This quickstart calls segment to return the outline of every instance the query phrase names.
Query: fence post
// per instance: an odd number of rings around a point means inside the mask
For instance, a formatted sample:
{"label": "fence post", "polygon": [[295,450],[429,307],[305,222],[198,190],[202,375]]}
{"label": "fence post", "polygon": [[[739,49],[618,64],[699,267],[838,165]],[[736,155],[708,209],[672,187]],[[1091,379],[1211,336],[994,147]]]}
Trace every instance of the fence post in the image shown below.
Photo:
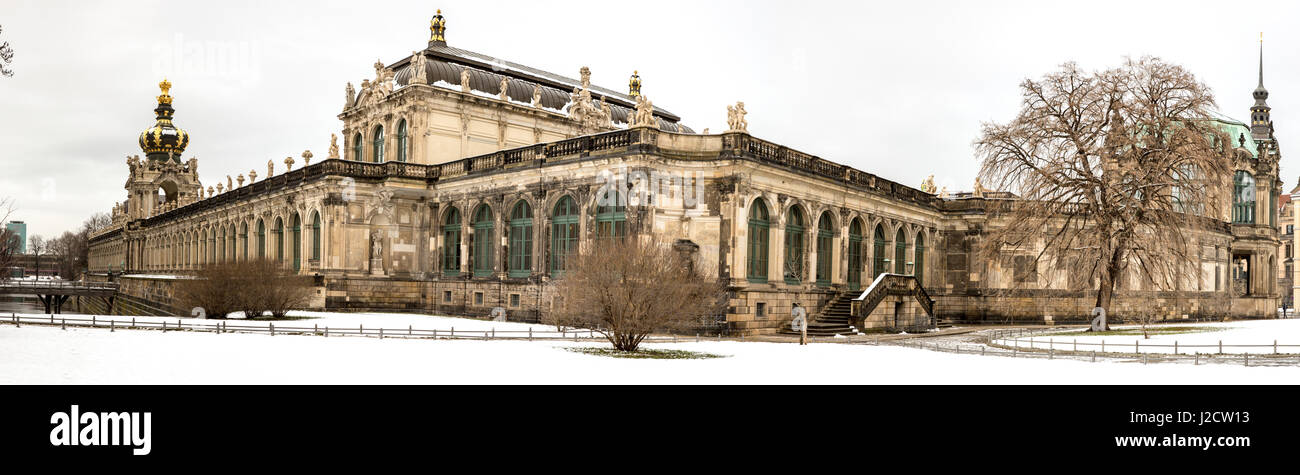
{"label": "fence post", "polygon": [[1250,359],[1250,355],[1249,353],[1245,353],[1244,356],[1245,366],[1248,367],[1250,362],[1249,359]]}
{"label": "fence post", "polygon": [[1197,352],[1196,354],[1195,352],[1194,365],[1199,365],[1199,352]]}
{"label": "fence post", "polygon": [[274,336],[275,334],[274,329],[274,325],[273,323],[269,323],[269,326],[270,336]]}
{"label": "fence post", "polygon": [[328,326],[326,326],[324,332],[324,337],[328,338],[329,329]]}
{"label": "fence post", "polygon": [[363,324],[359,324],[359,336],[364,336],[364,326]]}
{"label": "fence post", "polygon": [[[1101,352],[1104,353],[1105,353],[1105,345],[1104,338],[1101,342]],[[1095,355],[1095,350],[1094,353]]]}
{"label": "fence post", "polygon": [[168,322],[164,321],[162,323],[162,330],[164,333],[167,329],[167,323]]}
{"label": "fence post", "polygon": [[135,321],[135,317],[132,317],[131,323],[131,327],[132,329],[134,328],[136,323]]}
{"label": "fence post", "polygon": [[981,356],[985,356],[985,351],[986,347],[985,346],[981,346]]}
{"label": "fence post", "polygon": [[66,330],[66,320],[65,318],[61,318],[60,320],[61,324],[61,329]]}
{"label": "fence post", "polygon": [[1142,354],[1142,362],[1145,366],[1148,362],[1148,355],[1144,354]]}
{"label": "fence post", "polygon": [[408,325],[408,336],[411,336],[413,333],[413,325]]}
{"label": "fence post", "polygon": [[1223,348],[1222,340],[1219,340],[1218,343],[1218,354],[1223,354]]}
{"label": "fence post", "polygon": [[319,326],[318,324],[314,324],[313,327],[313,334],[315,334],[319,333]]}
{"label": "fence post", "polygon": [[1277,345],[1277,340],[1275,340],[1273,346],[1273,354],[1276,355],[1278,354],[1278,348],[1277,350],[1278,343]]}
{"label": "fence post", "polygon": [[1049,348],[1049,360],[1052,359],[1054,359],[1054,347],[1050,347],[1052,348]]}
{"label": "fence post", "polygon": [[1179,353],[1179,345],[1177,340],[1176,339],[1174,345],[1175,355],[1178,355]]}
{"label": "fence post", "polygon": [[[533,339],[533,330],[530,326],[528,333],[528,341],[532,341]],[[453,336],[454,334],[454,326],[452,330],[453,332]]]}
{"label": "fence post", "polygon": [[1077,352],[1077,338],[1073,340],[1073,347],[1072,351]]}
{"label": "fence post", "polygon": [[384,330],[381,326],[379,329],[379,338],[382,339],[384,338]]}
{"label": "fence post", "polygon": [[[96,316],[92,315],[92,327],[97,327],[97,323]],[[1276,343],[1275,341],[1275,345],[1276,347]]]}
{"label": "fence post", "polygon": [[114,324],[114,320],[110,319],[110,332],[114,332],[115,331]]}
{"label": "fence post", "polygon": [[1141,353],[1140,350],[1140,340],[1135,340],[1135,353]]}
{"label": "fence post", "polygon": [[1096,360],[1097,351],[1095,350],[1092,351],[1091,362],[1095,364]]}

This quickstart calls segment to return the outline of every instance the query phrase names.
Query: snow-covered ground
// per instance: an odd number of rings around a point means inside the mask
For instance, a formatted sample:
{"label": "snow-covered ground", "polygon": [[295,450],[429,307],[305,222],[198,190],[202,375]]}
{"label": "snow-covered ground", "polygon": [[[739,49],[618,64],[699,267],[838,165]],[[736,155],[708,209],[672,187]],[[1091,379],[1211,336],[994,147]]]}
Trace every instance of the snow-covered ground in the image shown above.
{"label": "snow-covered ground", "polygon": [[780,343],[714,341],[646,345],[651,348],[702,351],[729,357],[703,360],[630,360],[580,354],[564,350],[569,346],[606,346],[593,343],[461,340],[420,340],[207,333],[199,332],[116,331],[0,324],[0,384],[583,384],[1129,384],[1282,384],[1300,380],[1300,367],[1245,367],[1237,365],[1142,364],[1013,358],[955,354],[898,347],[823,343],[804,346]]}
{"label": "snow-covered ground", "polygon": [[[1272,354],[1274,341],[1278,344],[1277,352],[1283,354],[1300,354],[1300,319],[1285,319],[1280,320],[1260,320],[1207,323],[1175,324],[1150,326],[1150,330],[1165,327],[1191,327],[1204,330],[1192,333],[1153,334],[1150,339],[1144,339],[1141,334],[1128,335],[1095,336],[1075,331],[1050,335],[1039,335],[1032,338],[1025,337],[1016,339],[1022,348],[1074,350],[1076,340],[1078,351],[1103,351],[1101,345],[1104,341],[1106,352],[1140,353],[1174,353],[1176,341],[1179,354],[1219,354],[1219,342],[1223,344],[1223,354]],[[1139,329],[1139,325],[1112,326],[1112,330]],[[1014,345],[1009,339],[1002,344]]]}

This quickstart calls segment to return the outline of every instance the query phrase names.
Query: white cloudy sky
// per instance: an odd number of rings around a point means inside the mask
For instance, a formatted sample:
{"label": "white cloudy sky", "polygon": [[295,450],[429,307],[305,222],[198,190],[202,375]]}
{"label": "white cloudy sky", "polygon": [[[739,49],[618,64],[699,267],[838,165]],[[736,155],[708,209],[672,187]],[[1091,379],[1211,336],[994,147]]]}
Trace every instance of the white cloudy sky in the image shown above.
{"label": "white cloudy sky", "polygon": [[[970,147],[982,121],[1007,121],[1018,110],[1018,82],[1040,76],[1071,59],[1092,70],[1118,65],[1125,56],[1155,55],[1188,67],[1216,92],[1223,112],[1246,119],[1256,81],[1258,32],[1266,32],[1266,79],[1280,143],[1300,135],[1300,94],[1290,87],[1297,73],[1296,3],[1253,1],[1232,9],[1229,2],[1168,1],[1009,2],[689,1],[545,1],[459,0],[382,2],[260,1],[85,2],[0,0],[0,39],[15,48],[14,77],[0,79],[0,195],[16,198],[20,209],[12,219],[27,220],[29,234],[56,235],[125,197],[125,156],[139,154],[138,133],[152,125],[157,83],[165,76],[173,82],[177,123],[193,136],[186,155],[199,157],[201,176],[208,185],[309,149],[323,158],[331,132],[339,131],[344,84],[372,77],[375,59],[394,62],[427,44],[429,17],[440,7],[448,19],[448,44],[568,75],[588,65],[597,84],[622,91],[632,70],[640,70],[646,95],[696,129],[725,130],[725,105],[744,100],[753,135],[915,186],[929,173],[950,190],[969,188],[978,166]],[[1281,168],[1288,192],[1296,178],[1286,158]],[[232,60],[204,53],[214,47],[238,52]]]}

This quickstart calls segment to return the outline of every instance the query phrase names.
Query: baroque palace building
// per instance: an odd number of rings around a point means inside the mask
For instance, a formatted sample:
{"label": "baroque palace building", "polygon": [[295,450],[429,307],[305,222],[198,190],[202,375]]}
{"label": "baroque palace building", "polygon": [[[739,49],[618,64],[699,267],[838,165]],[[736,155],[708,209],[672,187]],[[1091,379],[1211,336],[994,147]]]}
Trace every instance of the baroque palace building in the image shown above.
{"label": "baroque palace building", "polygon": [[[755,137],[748,132],[743,103],[728,107],[728,131],[700,134],[648,99],[635,72],[625,93],[594,86],[587,67],[574,79],[448,45],[446,20],[440,13],[432,19],[428,46],[392,64],[375,63],[375,78],[349,85],[341,114],[343,146],[332,139],[328,157],[314,162],[310,152],[285,160],[209,186],[200,185],[197,159],[181,160],[190,136],[174,124],[169,82],[160,83],[156,124],[139,136],[145,158],[128,157],[127,200],[113,207],[113,225],[92,237],[90,278],[119,280],[125,293],[177,313],[190,313],[168,291],[170,275],[189,273],[209,263],[270,257],[303,274],[317,276],[319,308],[346,311],[373,310],[482,315],[503,306],[512,320],[535,320],[552,306],[547,283],[563,275],[565,255],[606,236],[631,236],[658,241],[700,258],[732,287],[726,325],[733,331],[764,334],[788,326],[792,302],[802,304],[814,315],[849,306],[857,329],[929,326],[935,317],[969,321],[1084,320],[1093,306],[1093,293],[1066,291],[1064,270],[1025,268],[1030,249],[985,262],[972,257],[986,230],[1000,225],[989,211],[1017,197],[976,186],[973,193],[941,193],[928,181],[918,189]],[[1239,140],[1233,202],[1215,229],[1202,235],[1201,271],[1177,289],[1150,289],[1134,280],[1120,284],[1112,315],[1156,312],[1169,318],[1272,317],[1280,301],[1276,202],[1280,189],[1277,142],[1273,135],[1262,77],[1249,125],[1222,118],[1220,124]]]}

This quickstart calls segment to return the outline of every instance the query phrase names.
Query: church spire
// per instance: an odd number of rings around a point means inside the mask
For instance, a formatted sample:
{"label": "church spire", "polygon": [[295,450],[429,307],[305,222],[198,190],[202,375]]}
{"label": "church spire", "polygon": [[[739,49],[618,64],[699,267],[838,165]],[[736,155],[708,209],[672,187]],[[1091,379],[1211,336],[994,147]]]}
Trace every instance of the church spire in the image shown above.
{"label": "church spire", "polygon": [[1259,80],[1256,90],[1254,90],[1253,95],[1255,102],[1251,109],[1251,125],[1252,137],[1256,140],[1267,140],[1270,138],[1272,125],[1270,115],[1271,108],[1268,106],[1266,101],[1270,94],[1265,87],[1263,81],[1263,48],[1262,31],[1260,37]]}

